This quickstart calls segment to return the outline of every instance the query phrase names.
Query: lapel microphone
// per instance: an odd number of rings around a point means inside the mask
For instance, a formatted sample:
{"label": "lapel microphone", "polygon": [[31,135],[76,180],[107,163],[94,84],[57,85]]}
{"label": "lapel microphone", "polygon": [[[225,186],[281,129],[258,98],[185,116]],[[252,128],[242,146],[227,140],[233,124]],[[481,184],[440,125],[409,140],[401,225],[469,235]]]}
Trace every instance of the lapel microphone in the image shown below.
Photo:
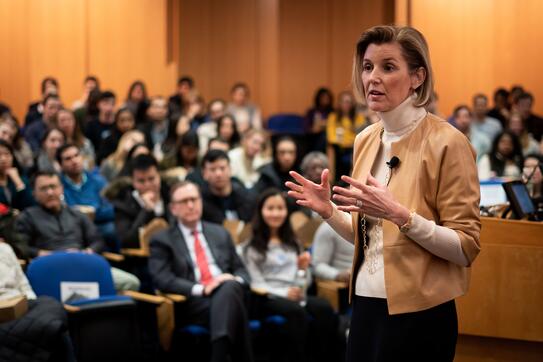
{"label": "lapel microphone", "polygon": [[386,163],[390,170],[394,169],[395,168],[399,165],[400,161],[400,160],[397,156],[393,156],[390,160],[391,161],[386,162]]}

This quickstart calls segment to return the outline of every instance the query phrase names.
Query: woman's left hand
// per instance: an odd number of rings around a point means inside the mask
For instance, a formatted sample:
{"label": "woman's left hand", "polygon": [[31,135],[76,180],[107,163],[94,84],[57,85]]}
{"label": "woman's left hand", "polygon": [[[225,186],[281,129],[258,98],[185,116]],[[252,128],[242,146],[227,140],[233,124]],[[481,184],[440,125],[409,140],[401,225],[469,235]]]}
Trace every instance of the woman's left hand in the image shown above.
{"label": "woman's left hand", "polygon": [[8,169],[6,173],[9,178],[10,178],[15,185],[17,189],[24,188],[25,185],[17,169],[18,168],[12,167]]}
{"label": "woman's left hand", "polygon": [[409,210],[396,201],[394,197],[385,185],[380,184],[373,176],[368,175],[368,184],[366,185],[348,176],[342,176],[341,179],[350,185],[350,188],[335,186],[333,189],[334,192],[333,199],[339,203],[338,209],[347,212],[356,212],[374,217],[388,220],[399,226],[404,225],[407,221],[409,217]]}

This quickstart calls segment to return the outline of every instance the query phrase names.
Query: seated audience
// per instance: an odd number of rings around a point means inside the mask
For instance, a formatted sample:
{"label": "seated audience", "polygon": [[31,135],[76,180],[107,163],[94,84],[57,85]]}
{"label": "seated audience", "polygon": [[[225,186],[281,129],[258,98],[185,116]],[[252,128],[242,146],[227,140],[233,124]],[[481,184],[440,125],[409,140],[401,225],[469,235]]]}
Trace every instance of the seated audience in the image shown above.
{"label": "seated audience", "polygon": [[349,175],[352,164],[352,155],[355,136],[368,124],[361,113],[357,113],[355,101],[354,97],[351,92],[342,92],[339,97],[339,102],[336,111],[329,114],[327,121],[326,132],[328,145],[333,146],[335,157],[335,164],[336,174],[338,178],[342,175]]}
{"label": "seated audience", "polygon": [[176,127],[176,131],[177,135],[181,135],[191,130],[195,131],[202,124],[206,121],[206,111],[205,102],[203,98],[195,91],[191,91],[187,96],[186,110],[178,119],[174,119],[177,123]]}
{"label": "seated audience", "polygon": [[313,151],[304,156],[301,163],[300,168],[303,176],[309,180],[318,184],[322,183],[321,182],[321,177],[322,171],[328,167],[328,160],[327,156],[323,153],[318,151]]}
{"label": "seated audience", "polygon": [[[202,170],[201,166],[197,166],[190,172],[186,175],[186,180],[190,181],[196,184],[201,188],[205,187],[206,183],[202,175]],[[208,151],[215,150],[220,150],[226,153],[229,151],[229,146],[227,142],[218,137],[214,137],[209,140],[207,147]],[[200,151],[202,148],[200,146]]]}
{"label": "seated audience", "polygon": [[116,97],[114,93],[110,91],[104,91],[99,94],[96,103],[97,111],[98,111],[97,115],[91,115],[86,123],[85,130],[85,135],[91,142],[95,150],[99,150],[103,141],[110,135],[113,128],[115,103],[116,103]]}
{"label": "seated audience", "polygon": [[234,118],[236,122],[237,130],[242,134],[249,129],[253,128],[257,129],[261,129],[263,126],[260,111],[258,107],[250,102],[250,93],[247,84],[243,83],[235,83],[231,90],[231,100],[226,109],[226,113],[231,114]]}
{"label": "seated audience", "polygon": [[105,179],[99,173],[91,173],[84,170],[83,163],[83,159],[79,148],[73,144],[65,144],[58,149],[57,154],[57,159],[62,169],[61,178],[64,190],[64,199],[67,205],[73,208],[84,206],[92,208],[93,220],[97,228],[104,239],[109,250],[119,252],[119,244],[115,228],[114,219],[114,207],[100,194],[106,185]]}
{"label": "seated audience", "polygon": [[[243,250],[244,259],[251,278],[251,287],[265,289],[270,295],[262,304],[263,313],[284,315],[287,320],[285,331],[292,344],[289,349],[292,361],[299,361],[306,360],[307,356],[312,355],[314,361],[330,361],[335,360],[337,351],[335,347],[335,342],[338,322],[337,317],[328,302],[320,298],[306,295],[306,288],[310,281],[309,265],[310,261],[309,253],[303,253],[300,246],[295,239],[294,233],[289,221],[286,198],[279,189],[267,189],[259,198],[257,205],[257,210],[252,224],[253,236]],[[305,271],[305,281],[300,282],[300,270]]]}
{"label": "seated audience", "polygon": [[211,361],[252,361],[251,341],[244,295],[244,289],[248,288],[250,281],[248,274],[236,251],[229,234],[222,226],[202,221],[202,198],[197,185],[185,181],[174,186],[171,195],[170,210],[175,219],[170,228],[153,237],[150,244],[151,253],[149,263],[150,271],[156,286],[161,292],[187,295],[187,300],[177,307],[176,314],[176,323],[178,327],[189,324],[199,324],[208,327],[210,331],[211,353]]}
{"label": "seated audience", "polygon": [[103,161],[100,167],[100,172],[108,182],[112,181],[118,176],[125,165],[128,154],[135,145],[144,143],[145,139],[144,135],[140,131],[134,130],[126,131],[120,138],[116,150]]}
{"label": "seated audience", "polygon": [[[34,176],[32,183],[34,196],[38,205],[26,208],[16,219],[16,230],[21,236],[25,245],[28,245],[28,257],[32,258],[58,251],[82,251],[90,253],[101,253],[104,249],[104,242],[94,225],[87,216],[76,210],[68,207],[62,203],[63,188],[60,178],[55,172],[47,171],[38,171]],[[138,290],[140,285],[139,280],[134,276],[119,269],[111,268],[113,280],[117,290]]]}
{"label": "seated audience", "polygon": [[196,168],[198,164],[199,144],[198,136],[195,131],[191,130],[179,137],[175,148],[170,154],[166,155],[160,164],[160,169],[165,170],[172,168],[181,167],[189,172]]}
{"label": "seated audience", "polygon": [[325,152],[326,146],[326,124],[329,114],[334,111],[333,104],[333,93],[327,88],[319,88],[315,94],[313,107],[308,110],[305,117],[305,130],[306,134],[309,134],[309,138],[310,150]]}
{"label": "seated audience", "polygon": [[61,102],[59,98],[56,94],[52,94],[45,97],[43,101],[43,112],[39,118],[32,122],[32,124],[26,126],[24,133],[24,137],[31,147],[33,152],[36,154],[39,150],[40,146],[40,142],[47,130],[53,127],[56,116],[61,107]]}
{"label": "seated audience", "polygon": [[[115,152],[122,136],[127,132],[134,129],[136,124],[133,113],[127,108],[121,108],[115,113],[114,120],[114,125],[109,136],[104,139],[99,150],[97,150],[96,159],[97,166],[99,165],[108,157]],[[138,142],[143,142],[143,140],[139,140]]]}
{"label": "seated audience", "polygon": [[130,177],[132,173],[131,168],[132,160],[136,158],[137,156],[142,155],[153,155],[150,149],[146,143],[138,143],[133,146],[128,152],[125,159],[124,165],[118,175],[120,177]]}
{"label": "seated audience", "polygon": [[195,86],[194,81],[190,76],[183,76],[178,79],[176,93],[169,98],[168,104],[168,108],[171,120],[178,120],[182,114],[185,110],[188,100],[187,100],[189,92],[193,90]]}
{"label": "seated audience", "polygon": [[472,127],[473,121],[472,113],[468,107],[464,105],[461,105],[456,107],[453,113],[454,124],[456,128],[466,136],[469,140],[476,152],[478,163],[482,156],[490,152],[491,142],[487,135],[483,133],[476,128]]}
{"label": "seated audience", "polygon": [[[25,117],[25,128],[29,126],[36,121],[43,119],[44,105],[44,100],[50,95],[59,95],[59,86],[58,82],[55,78],[47,77],[42,80],[41,85],[41,101],[37,102],[31,103],[28,108],[27,114]],[[42,137],[37,137],[38,141]]]}
{"label": "seated audience", "polygon": [[147,145],[156,159],[160,162],[167,153],[171,152],[175,145],[176,135],[176,123],[168,118],[168,108],[166,100],[160,96],[154,96],[156,97],[151,97],[149,106],[146,113],[147,117],[147,121],[139,126],[139,128],[145,135]]}
{"label": "seated audience", "polygon": [[149,104],[146,87],[144,81],[137,80],[132,83],[129,88],[127,98],[120,108],[128,109],[132,114],[137,124],[142,124],[145,120],[145,113],[147,108]]}
{"label": "seated audience", "polygon": [[39,171],[48,170],[53,170],[60,173],[60,166],[56,158],[56,153],[60,146],[65,143],[65,135],[60,129],[56,128],[49,128],[44,135],[41,141],[41,147],[34,163],[35,169]]}
{"label": "seated audience", "polygon": [[162,183],[160,175],[158,171],[158,164],[155,158],[151,155],[138,155],[130,163],[132,185],[127,189],[120,190],[118,195],[112,202],[115,209],[115,219],[116,229],[123,248],[136,248],[140,247],[139,238],[139,228],[145,226],[152,220],[156,218],[161,218],[168,219],[168,211],[167,206],[169,199],[168,188],[166,184]]}
{"label": "seated audience", "polygon": [[240,182],[232,178],[230,162],[228,156],[225,152],[218,150],[209,150],[202,160],[202,177],[207,182],[202,191],[202,195],[204,207],[203,212],[203,220],[215,223],[222,224],[225,219],[248,221],[251,219],[254,208],[252,195],[248,191]]}
{"label": "seated audience", "polygon": [[269,158],[264,153],[267,137],[263,130],[257,130],[253,129],[246,132],[243,136],[241,146],[233,149],[228,152],[228,155],[230,160],[232,175],[241,181],[248,190],[253,187],[260,177],[260,172],[257,170],[262,166],[270,162]]}
{"label": "seated audience", "polygon": [[523,165],[522,147],[517,136],[510,131],[506,130],[496,136],[489,154],[483,155],[478,164],[478,171],[480,180],[488,179],[494,177],[507,177],[518,178],[521,176]]}
{"label": "seated audience", "polygon": [[472,128],[486,135],[492,143],[498,134],[502,132],[503,128],[501,124],[497,119],[489,117],[487,114],[488,112],[488,99],[486,95],[482,94],[476,94],[473,98],[473,115],[474,121],[472,125]]}
{"label": "seated audience", "polygon": [[541,199],[543,192],[543,160],[542,156],[535,154],[530,154],[525,157],[522,178],[526,184],[528,188],[531,197],[535,199]]}
{"label": "seated audience", "polygon": [[208,112],[206,116],[206,120],[197,130],[201,145],[200,154],[202,156],[207,152],[207,148],[203,146],[208,145],[210,139],[217,137],[217,125],[218,119],[225,115],[226,104],[225,101],[221,99],[214,99],[209,103],[208,108]]}
{"label": "seated audience", "polygon": [[34,164],[34,157],[31,149],[28,143],[24,139],[21,134],[19,126],[16,120],[11,115],[4,115],[0,117],[0,139],[5,141],[13,147],[15,157],[21,168],[26,171],[31,169]]}
{"label": "seated audience", "polygon": [[34,204],[34,202],[30,188],[27,180],[19,166],[15,157],[12,146],[3,140],[0,140],[0,204],[3,204],[15,209],[22,210]]}
{"label": "seated audience", "polygon": [[60,303],[52,298],[45,296],[37,298],[20,266],[16,257],[9,245],[0,240],[0,301],[23,295],[28,299],[28,311],[22,316],[14,320],[0,323],[0,355],[10,361],[58,361],[75,362],[75,355],[69,334],[66,313]]}
{"label": "seated audience", "polygon": [[[262,166],[259,170],[261,174],[260,178],[253,188],[255,193],[259,194],[268,188],[277,188],[283,191],[288,191],[285,185],[285,182],[291,180],[291,176],[289,175],[289,171],[297,169],[296,165],[297,157],[297,145],[293,138],[289,136],[283,136],[276,141],[273,153],[273,161],[266,165]],[[289,202],[289,209],[291,210]]]}
{"label": "seated audience", "polygon": [[517,136],[521,143],[523,156],[534,153],[539,153],[539,144],[525,128],[524,121],[521,116],[519,112],[512,112],[509,120],[508,125],[509,130]]}
{"label": "seated audience", "polygon": [[85,107],[87,103],[90,93],[94,90],[100,88],[98,79],[94,76],[88,76],[84,78],[83,88],[83,92],[81,98],[73,102],[71,109],[74,110]]}
{"label": "seated audience", "polygon": [[313,264],[316,277],[326,280],[334,280],[348,283],[350,278],[350,273],[354,252],[354,245],[347,241],[337,234],[327,222],[323,222],[317,230],[314,237],[312,246],[313,250]]}
{"label": "seated audience", "polygon": [[236,122],[233,116],[228,113],[217,120],[217,137],[218,137],[228,142],[230,150],[238,146],[239,146],[240,140],[240,134],[237,128]]}
{"label": "seated audience", "polygon": [[55,123],[56,127],[62,131],[66,137],[65,142],[74,144],[79,148],[83,161],[84,168],[87,170],[92,170],[95,165],[95,151],[90,140],[85,137],[76,121],[75,117],[72,111],[67,109],[60,109],[57,115]]}
{"label": "seated audience", "polygon": [[503,128],[507,128],[508,120],[510,118],[510,114],[509,93],[506,89],[502,88],[498,88],[495,92],[493,97],[494,103],[494,107],[487,112],[487,116],[499,120]]}
{"label": "seated audience", "polygon": [[523,92],[517,97],[514,105],[516,109],[520,114],[524,122],[526,129],[528,133],[532,134],[536,141],[541,142],[543,134],[543,118],[537,115],[532,112],[532,108],[534,101],[534,99],[531,93]]}

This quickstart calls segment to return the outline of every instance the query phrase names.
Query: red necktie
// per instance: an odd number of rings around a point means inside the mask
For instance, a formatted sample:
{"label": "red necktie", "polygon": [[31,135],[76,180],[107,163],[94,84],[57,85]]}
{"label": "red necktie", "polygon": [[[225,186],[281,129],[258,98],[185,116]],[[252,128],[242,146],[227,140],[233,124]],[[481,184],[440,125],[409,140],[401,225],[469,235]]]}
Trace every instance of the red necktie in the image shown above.
{"label": "red necktie", "polygon": [[199,239],[197,230],[193,230],[194,242],[194,248],[196,260],[197,265],[200,272],[200,284],[206,285],[210,283],[213,278],[210,271],[205,251]]}

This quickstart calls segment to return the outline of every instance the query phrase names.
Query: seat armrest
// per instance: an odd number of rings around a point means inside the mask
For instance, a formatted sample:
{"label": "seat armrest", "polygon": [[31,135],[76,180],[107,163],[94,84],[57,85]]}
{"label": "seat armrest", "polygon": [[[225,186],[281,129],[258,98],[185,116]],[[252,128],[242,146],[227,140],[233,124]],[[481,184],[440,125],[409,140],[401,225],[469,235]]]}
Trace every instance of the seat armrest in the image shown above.
{"label": "seat armrest", "polygon": [[160,296],[144,293],[133,291],[128,290],[120,292],[120,294],[131,297],[132,298],[137,301],[146,302],[146,303],[159,305],[165,302],[166,298],[162,296]]}
{"label": "seat armrest", "polygon": [[124,261],[125,257],[123,255],[115,253],[109,252],[102,252],[101,255],[105,258],[110,261],[116,262],[120,262]]}
{"label": "seat armrest", "polygon": [[251,292],[254,294],[261,296],[267,296],[268,294],[267,290],[266,290],[262,288],[251,287]]}
{"label": "seat armrest", "polygon": [[149,257],[149,253],[147,250],[140,248],[124,248],[122,249],[121,250],[121,254],[125,256],[132,257],[136,257],[145,258]]}
{"label": "seat armrest", "polygon": [[67,304],[63,304],[65,310],[69,313],[76,313],[81,311],[81,308],[76,306],[74,306]]}
{"label": "seat armrest", "polygon": [[179,294],[171,293],[161,293],[159,294],[170,300],[176,303],[181,303],[187,300],[187,297],[183,295]]}

